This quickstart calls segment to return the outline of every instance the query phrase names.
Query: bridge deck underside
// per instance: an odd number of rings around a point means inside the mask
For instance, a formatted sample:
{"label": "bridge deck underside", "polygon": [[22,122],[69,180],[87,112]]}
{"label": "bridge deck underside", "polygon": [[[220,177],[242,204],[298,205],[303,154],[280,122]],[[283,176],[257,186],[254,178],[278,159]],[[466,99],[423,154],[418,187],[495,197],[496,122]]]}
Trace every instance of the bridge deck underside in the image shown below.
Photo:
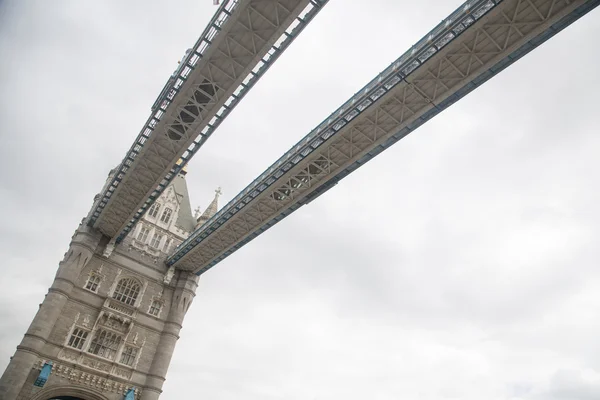
{"label": "bridge deck underside", "polygon": [[169,81],[144,127],[124,159],[114,177],[96,204],[89,223],[106,235],[119,241],[124,237],[190,158],[203,144],[221,122],[328,0],[227,0],[221,7],[192,50],[186,57],[175,75]]}
{"label": "bridge deck underside", "polygon": [[473,7],[468,10],[459,9],[450,18],[414,47],[415,51],[404,55],[336,111],[274,164],[211,219],[190,236],[166,262],[170,265],[201,274],[304,204],[311,201],[361,165],[411,132],[567,26],[598,5],[599,1],[515,0],[493,1],[468,1]]}

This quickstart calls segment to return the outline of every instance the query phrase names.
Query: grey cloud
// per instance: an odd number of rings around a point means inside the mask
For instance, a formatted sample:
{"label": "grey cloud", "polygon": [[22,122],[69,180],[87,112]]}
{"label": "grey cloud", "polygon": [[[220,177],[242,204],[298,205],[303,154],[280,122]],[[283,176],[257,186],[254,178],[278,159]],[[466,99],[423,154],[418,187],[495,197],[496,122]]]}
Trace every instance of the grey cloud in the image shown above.
{"label": "grey cloud", "polygon": [[[205,274],[183,329],[165,387],[164,398],[188,394],[225,399],[421,398],[502,399],[589,398],[597,388],[594,378],[600,370],[597,317],[600,282],[597,261],[599,175],[596,100],[598,54],[594,40],[600,34],[595,11],[347,178],[334,189],[291,216]],[[0,368],[4,367],[44,296],[75,227],[87,212],[109,169],[117,164],[149,114],[149,108],[183,51],[195,40],[214,10],[210,1],[181,0],[170,5],[168,18],[161,2],[4,2],[0,6],[0,118],[2,185],[0,193],[0,247],[4,256],[0,295]],[[193,205],[205,208],[218,185],[224,188],[223,204],[458,5],[434,0],[404,3],[379,1],[332,1],[256,86],[189,165],[188,179]]]}
{"label": "grey cloud", "polygon": [[588,370],[570,369],[564,368],[554,372],[550,378],[546,388],[542,389],[529,387],[525,398],[561,400],[588,400],[600,398],[600,375],[596,372]]}

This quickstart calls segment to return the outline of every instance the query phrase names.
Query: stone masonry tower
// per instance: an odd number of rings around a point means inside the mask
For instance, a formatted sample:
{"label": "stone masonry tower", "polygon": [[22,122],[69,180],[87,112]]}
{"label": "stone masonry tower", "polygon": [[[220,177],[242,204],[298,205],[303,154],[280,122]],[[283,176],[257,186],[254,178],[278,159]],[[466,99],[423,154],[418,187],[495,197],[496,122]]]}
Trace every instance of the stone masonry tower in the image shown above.
{"label": "stone masonry tower", "polygon": [[113,249],[107,246],[108,239],[82,221],[72,237],[69,249],[60,263],[53,283],[25,335],[0,380],[0,400],[49,400],[53,399],[112,400],[130,399],[155,400],[159,397],[184,318],[193,300],[197,286],[197,276],[183,271],[166,268],[165,259],[196,227],[216,212],[218,194],[202,216],[192,216],[184,168],[163,193],[124,241]]}

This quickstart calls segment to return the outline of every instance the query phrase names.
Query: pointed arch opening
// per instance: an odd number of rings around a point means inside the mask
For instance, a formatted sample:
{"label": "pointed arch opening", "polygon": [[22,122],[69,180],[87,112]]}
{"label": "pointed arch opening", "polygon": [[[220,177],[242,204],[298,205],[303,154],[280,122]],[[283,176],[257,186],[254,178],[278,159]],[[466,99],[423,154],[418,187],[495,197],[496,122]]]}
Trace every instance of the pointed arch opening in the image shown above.
{"label": "pointed arch opening", "polygon": [[113,293],[112,297],[116,300],[131,306],[134,306],[137,299],[141,290],[141,284],[136,280],[132,278],[122,278],[118,283]]}

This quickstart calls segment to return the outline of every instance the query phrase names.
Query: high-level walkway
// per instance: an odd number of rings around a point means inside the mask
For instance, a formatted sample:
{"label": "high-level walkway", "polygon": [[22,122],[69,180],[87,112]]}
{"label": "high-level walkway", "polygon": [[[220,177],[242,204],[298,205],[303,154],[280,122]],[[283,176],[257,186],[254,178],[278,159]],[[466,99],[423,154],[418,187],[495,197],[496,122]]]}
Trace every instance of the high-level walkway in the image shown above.
{"label": "high-level walkway", "polygon": [[470,0],[465,3],[315,128],[187,239],[167,261],[168,265],[201,274],[303,205],[308,203],[332,187],[340,180],[491,78],[597,6],[600,0]]}
{"label": "high-level walkway", "polygon": [[152,107],[152,113],[118,168],[113,178],[106,186],[95,204],[88,223],[117,243],[122,240],[179,171],[206,141],[223,120],[266,71],[329,0],[225,0],[219,8],[198,40],[186,55]]}

